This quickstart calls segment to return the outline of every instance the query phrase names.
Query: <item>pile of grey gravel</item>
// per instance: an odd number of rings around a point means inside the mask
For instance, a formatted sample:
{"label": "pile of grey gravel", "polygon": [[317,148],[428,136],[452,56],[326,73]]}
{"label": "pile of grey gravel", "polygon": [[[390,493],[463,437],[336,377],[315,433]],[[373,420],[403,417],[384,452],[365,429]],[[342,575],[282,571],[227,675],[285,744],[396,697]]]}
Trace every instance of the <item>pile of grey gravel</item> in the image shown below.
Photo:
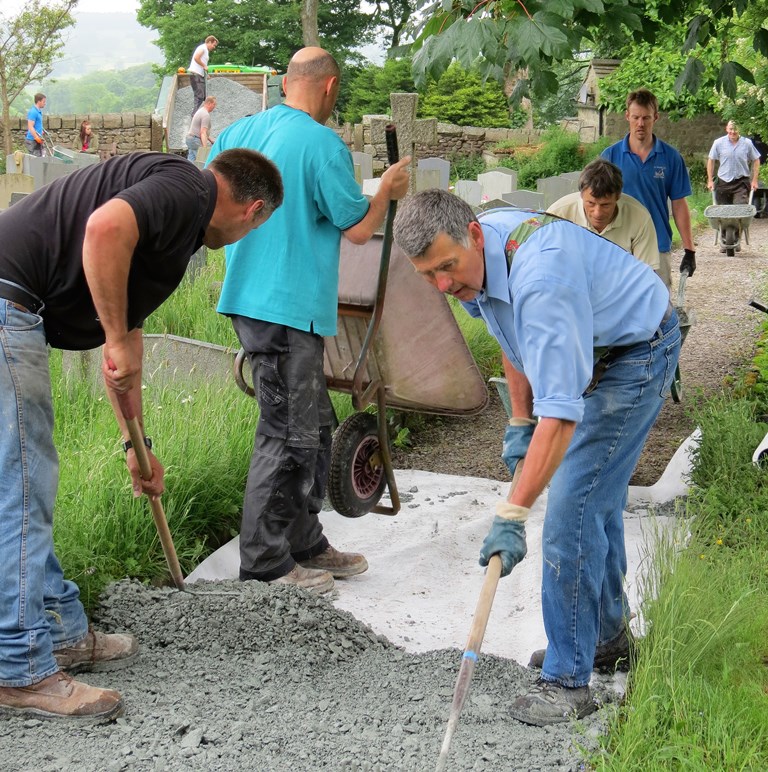
{"label": "pile of grey gravel", "polygon": [[[93,617],[97,627],[109,631],[129,630],[139,637],[142,656],[126,670],[79,676],[94,685],[119,689],[126,701],[125,715],[111,724],[90,726],[63,721],[0,715],[0,770],[15,770],[101,772],[132,770],[231,772],[246,770],[412,770],[420,772],[434,768],[444,736],[461,655],[458,650],[440,650],[417,655],[406,653],[325,599],[288,586],[230,582],[197,583],[186,592],[145,586],[128,580],[109,587]],[[576,744],[594,748],[610,706],[578,723],[544,728],[526,727],[505,715],[508,707],[536,676],[513,661],[481,655],[451,748],[448,770],[577,770],[585,766]],[[607,680],[596,685],[596,696],[606,703],[617,698]]]}
{"label": "pile of grey gravel", "polygon": [[[257,113],[262,110],[262,95],[230,79],[219,77],[213,77],[208,79],[207,94],[217,97],[217,104],[211,115],[211,135],[215,138],[226,127],[245,116]],[[176,97],[171,115],[168,133],[169,150],[186,149],[186,137],[191,122],[194,97],[191,87],[186,86],[177,90]]]}

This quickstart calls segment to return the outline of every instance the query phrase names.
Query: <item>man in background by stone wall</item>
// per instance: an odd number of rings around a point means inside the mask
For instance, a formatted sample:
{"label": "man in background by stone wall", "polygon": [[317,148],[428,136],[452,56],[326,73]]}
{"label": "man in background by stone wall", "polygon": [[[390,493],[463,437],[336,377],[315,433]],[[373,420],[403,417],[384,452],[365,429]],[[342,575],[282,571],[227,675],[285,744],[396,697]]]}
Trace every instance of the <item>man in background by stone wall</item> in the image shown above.
{"label": "man in background by stone wall", "polygon": [[42,156],[44,144],[43,135],[43,118],[42,111],[46,104],[46,96],[40,92],[34,95],[34,104],[29,110],[27,116],[27,131],[25,137],[25,145],[28,153],[37,156]]}

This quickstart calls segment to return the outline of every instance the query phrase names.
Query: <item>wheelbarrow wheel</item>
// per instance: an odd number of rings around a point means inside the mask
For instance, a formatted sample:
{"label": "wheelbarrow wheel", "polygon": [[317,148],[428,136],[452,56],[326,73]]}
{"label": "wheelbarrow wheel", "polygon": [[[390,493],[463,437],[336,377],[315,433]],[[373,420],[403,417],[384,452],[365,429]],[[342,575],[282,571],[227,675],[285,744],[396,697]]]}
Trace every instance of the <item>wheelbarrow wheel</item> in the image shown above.
{"label": "wheelbarrow wheel", "polygon": [[387,481],[381,457],[376,416],[369,413],[356,413],[341,422],[333,437],[328,483],[328,495],[333,508],[345,517],[357,518],[365,515],[377,505],[383,494]]}
{"label": "wheelbarrow wheel", "polygon": [[736,226],[732,225],[727,225],[724,229],[724,243],[726,251],[726,255],[729,257],[734,257],[737,245],[738,235]]}
{"label": "wheelbarrow wheel", "polygon": [[674,402],[679,403],[682,401],[683,391],[680,368],[677,364],[671,385],[671,395]]}

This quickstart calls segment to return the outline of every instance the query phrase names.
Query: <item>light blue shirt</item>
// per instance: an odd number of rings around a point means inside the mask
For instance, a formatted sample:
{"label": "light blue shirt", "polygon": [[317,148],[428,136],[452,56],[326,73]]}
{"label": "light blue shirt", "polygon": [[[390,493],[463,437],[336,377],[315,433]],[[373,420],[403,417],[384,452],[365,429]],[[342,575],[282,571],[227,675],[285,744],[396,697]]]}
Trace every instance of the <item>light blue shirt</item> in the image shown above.
{"label": "light blue shirt", "polygon": [[[34,128],[38,135],[38,136],[42,136],[43,128],[43,113],[35,104],[28,110],[27,119],[29,121],[33,121]],[[25,137],[28,140],[34,140],[35,136],[28,128]]]}
{"label": "light blue shirt", "polygon": [[724,182],[728,182],[745,177],[751,177],[751,166],[754,161],[759,159],[760,155],[751,140],[741,136],[735,145],[727,135],[715,140],[710,150],[708,157],[713,160],[720,162],[717,173],[718,178]]}
{"label": "light blue shirt", "polygon": [[505,250],[511,232],[522,222],[536,215],[527,210],[499,209],[479,216],[485,239],[485,288],[465,308],[474,316],[480,315],[514,367],[525,375],[532,386],[535,416],[581,421],[584,412],[583,393],[592,379],[595,348],[627,345],[651,339],[669,304],[669,291],[650,267],[607,240],[572,223],[562,220],[543,225],[518,248],[509,270]]}
{"label": "light blue shirt", "polygon": [[692,191],[688,171],[680,153],[671,146],[654,136],[654,146],[644,162],[630,149],[627,135],[624,139],[605,149],[600,155],[621,168],[623,179],[623,192],[637,199],[649,210],[656,230],[659,252],[665,253],[671,251],[672,239],[672,231],[669,220],[668,199],[674,201],[691,195]]}
{"label": "light blue shirt", "polygon": [[339,259],[341,233],[364,218],[370,206],[356,181],[350,151],[334,131],[316,122],[305,112],[280,104],[259,114],[241,119],[221,132],[209,154],[208,163],[222,150],[244,146],[260,151],[276,164],[281,173],[284,187],[284,202],[263,225],[226,249],[226,272],[217,311],[284,325],[325,336],[336,335]]}

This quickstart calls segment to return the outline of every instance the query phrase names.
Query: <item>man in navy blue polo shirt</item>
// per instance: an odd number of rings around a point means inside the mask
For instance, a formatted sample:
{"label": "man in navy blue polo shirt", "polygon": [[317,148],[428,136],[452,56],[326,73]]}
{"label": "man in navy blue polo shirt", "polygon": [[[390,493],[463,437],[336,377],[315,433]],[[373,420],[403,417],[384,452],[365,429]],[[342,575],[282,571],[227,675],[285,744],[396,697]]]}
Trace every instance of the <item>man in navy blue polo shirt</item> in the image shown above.
{"label": "man in navy blue polo shirt", "polygon": [[653,126],[659,117],[657,100],[654,94],[645,88],[630,93],[627,98],[625,116],[629,124],[629,132],[624,139],[605,149],[601,155],[620,168],[623,175],[623,192],[637,199],[649,210],[656,229],[660,256],[660,276],[669,289],[671,282],[671,255],[672,233],[669,218],[667,200],[671,201],[672,215],[683,242],[684,256],[679,268],[692,276],[695,270],[695,247],[691,228],[690,213],[686,199],[692,192],[688,171],[680,153],[654,135]]}

